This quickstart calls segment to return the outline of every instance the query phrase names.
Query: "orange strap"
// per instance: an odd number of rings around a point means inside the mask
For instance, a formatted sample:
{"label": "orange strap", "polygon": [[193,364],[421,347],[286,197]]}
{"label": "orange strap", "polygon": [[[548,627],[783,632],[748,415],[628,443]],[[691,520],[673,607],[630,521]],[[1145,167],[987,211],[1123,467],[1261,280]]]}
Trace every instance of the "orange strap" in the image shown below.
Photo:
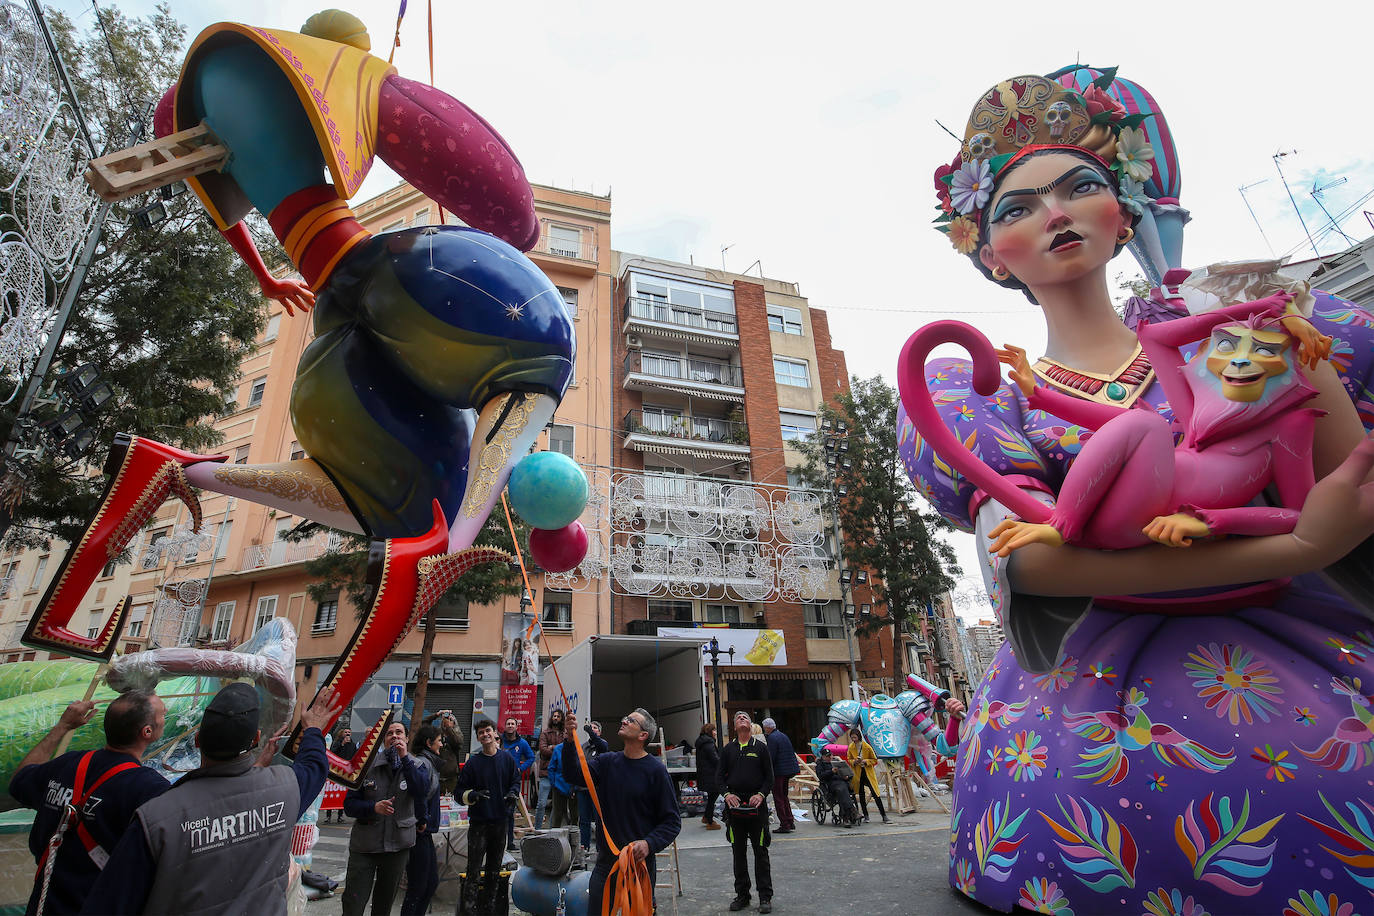
{"label": "orange strap", "polygon": [[[585,754],[580,742],[573,740],[584,782],[597,813],[597,817],[611,853],[617,857],[606,880],[608,886],[614,878],[616,887],[614,894],[603,893],[602,916],[620,913],[626,916],[650,916],[653,912],[653,888],[645,862],[635,858],[631,846],[619,847],[609,833]],[[501,499],[527,594],[531,593],[528,576],[504,490]],[[550,652],[548,667],[553,674],[565,709],[568,705],[568,700],[554,661]]]}

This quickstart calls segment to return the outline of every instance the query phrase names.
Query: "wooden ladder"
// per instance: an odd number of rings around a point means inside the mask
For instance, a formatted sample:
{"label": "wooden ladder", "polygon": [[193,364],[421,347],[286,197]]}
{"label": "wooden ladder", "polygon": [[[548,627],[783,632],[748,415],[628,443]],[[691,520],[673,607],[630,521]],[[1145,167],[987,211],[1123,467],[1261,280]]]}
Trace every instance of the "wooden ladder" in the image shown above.
{"label": "wooden ladder", "polygon": [[101,199],[107,202],[115,202],[207,172],[219,170],[227,160],[229,151],[203,123],[194,127],[91,160],[83,177]]}

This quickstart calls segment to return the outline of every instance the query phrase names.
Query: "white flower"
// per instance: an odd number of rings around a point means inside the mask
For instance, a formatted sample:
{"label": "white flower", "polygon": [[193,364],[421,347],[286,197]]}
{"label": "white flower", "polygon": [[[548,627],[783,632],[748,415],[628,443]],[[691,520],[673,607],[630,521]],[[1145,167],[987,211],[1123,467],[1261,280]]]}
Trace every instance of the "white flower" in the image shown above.
{"label": "white flower", "polygon": [[1143,183],[1130,177],[1123,177],[1120,183],[1121,187],[1118,198],[1122,205],[1136,215],[1143,215],[1145,208],[1148,204],[1150,199],[1144,190]]}
{"label": "white flower", "polygon": [[993,182],[990,165],[984,160],[973,160],[963,164],[953,177],[951,192],[952,203],[960,214],[969,214],[982,208],[987,202],[992,192]]}
{"label": "white flower", "polygon": [[1145,130],[1138,128],[1123,128],[1118,138],[1117,151],[1117,158],[1120,163],[1122,175],[1143,182],[1149,180],[1154,172],[1151,163],[1154,157],[1154,151],[1147,141]]}

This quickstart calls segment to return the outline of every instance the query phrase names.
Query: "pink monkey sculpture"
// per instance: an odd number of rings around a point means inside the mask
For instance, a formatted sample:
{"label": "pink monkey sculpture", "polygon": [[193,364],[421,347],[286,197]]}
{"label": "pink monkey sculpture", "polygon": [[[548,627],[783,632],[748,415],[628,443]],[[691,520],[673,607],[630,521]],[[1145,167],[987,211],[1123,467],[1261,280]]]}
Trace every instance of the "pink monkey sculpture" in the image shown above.
{"label": "pink monkey sculpture", "polygon": [[[1283,313],[1289,295],[1282,294],[1136,330],[1145,353],[1154,367],[1184,435],[1176,447],[1169,422],[1149,409],[1126,409],[1070,396],[1038,386],[1023,351],[1010,346],[995,352],[982,334],[962,322],[942,321],[921,328],[905,345],[899,366],[899,389],[916,428],[949,463],[1020,517],[993,528],[990,549],[1002,556],[1034,542],[1060,546],[1066,542],[1107,549],[1124,549],[1154,542],[1178,547],[1191,545],[1193,538],[1229,534],[1256,536],[1291,532],[1314,478],[1311,456],[1314,423],[1323,412],[1299,406],[1318,393],[1302,376],[1299,365],[1326,357],[1331,343],[1299,315]],[[973,356],[975,391],[989,395],[999,383],[994,356],[1012,366],[1012,377],[1026,395],[1029,405],[1094,431],[1069,471],[1051,510],[990,470],[949,432],[937,413],[922,378],[926,358],[935,345],[947,342],[963,344]],[[1276,485],[1282,507],[1246,506],[1271,483]],[[1206,340],[1192,359],[1186,362],[1178,348]]]}

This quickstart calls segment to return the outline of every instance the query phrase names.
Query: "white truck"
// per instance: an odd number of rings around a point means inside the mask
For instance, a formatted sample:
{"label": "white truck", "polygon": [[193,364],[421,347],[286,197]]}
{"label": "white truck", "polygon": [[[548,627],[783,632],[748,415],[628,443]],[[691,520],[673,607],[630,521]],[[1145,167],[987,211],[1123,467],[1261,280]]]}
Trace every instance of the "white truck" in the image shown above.
{"label": "white truck", "polygon": [[[556,663],[558,678],[547,666],[543,672],[544,698],[541,721],[547,723],[554,708],[573,712],[583,724],[592,720],[599,721],[612,751],[623,747],[617,735],[620,719],[638,706],[653,714],[669,747],[684,739],[693,744],[707,718],[700,646],[709,638],[709,630],[702,640],[646,636],[612,635],[591,636],[568,651]],[[578,738],[585,742],[585,733]]]}

